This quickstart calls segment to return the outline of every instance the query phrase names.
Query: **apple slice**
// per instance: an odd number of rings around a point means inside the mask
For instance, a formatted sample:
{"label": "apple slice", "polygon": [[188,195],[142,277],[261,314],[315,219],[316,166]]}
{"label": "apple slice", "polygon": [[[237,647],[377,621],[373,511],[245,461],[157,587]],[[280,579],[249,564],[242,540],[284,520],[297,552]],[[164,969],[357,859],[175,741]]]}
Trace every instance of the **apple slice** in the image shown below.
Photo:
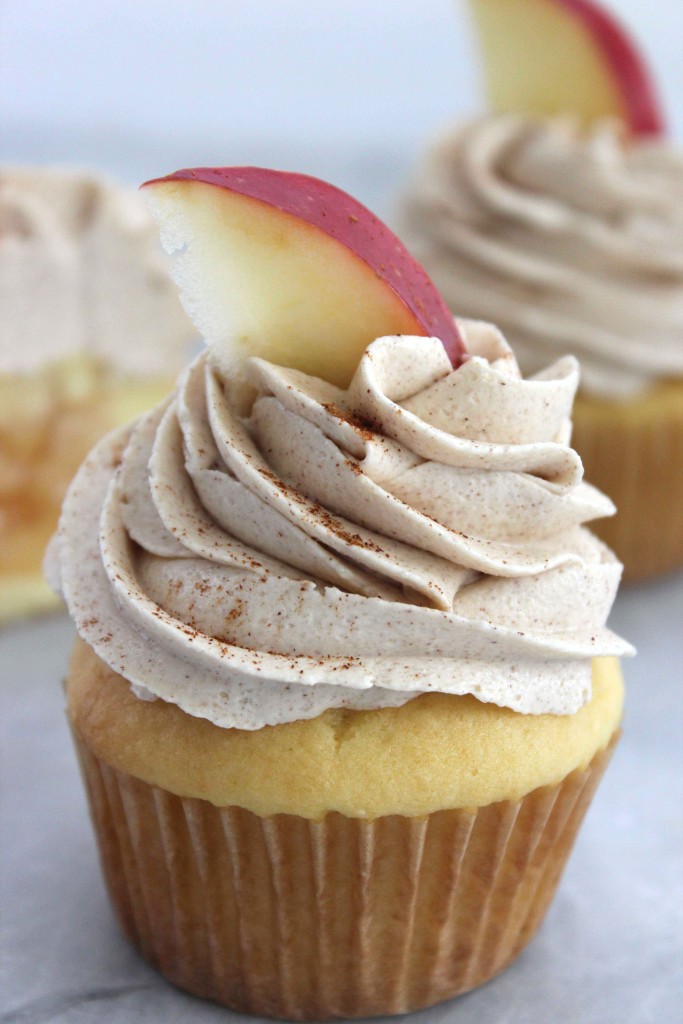
{"label": "apple slice", "polygon": [[458,365],[464,350],[454,319],[427,275],[394,234],[366,208],[336,187],[307,176],[256,167],[185,169],[142,186],[161,229],[163,246],[175,256],[173,269],[185,307],[206,340],[219,366],[228,373],[252,354],[312,374],[343,387],[347,387],[365,348],[376,337],[398,333],[440,337],[454,365]]}
{"label": "apple slice", "polygon": [[631,134],[639,136],[664,134],[664,119],[653,81],[635,45],[616,21],[591,0],[469,0],[484,56],[486,85],[492,107],[497,111],[540,115],[577,114],[586,126],[604,116],[618,117],[625,122]]}

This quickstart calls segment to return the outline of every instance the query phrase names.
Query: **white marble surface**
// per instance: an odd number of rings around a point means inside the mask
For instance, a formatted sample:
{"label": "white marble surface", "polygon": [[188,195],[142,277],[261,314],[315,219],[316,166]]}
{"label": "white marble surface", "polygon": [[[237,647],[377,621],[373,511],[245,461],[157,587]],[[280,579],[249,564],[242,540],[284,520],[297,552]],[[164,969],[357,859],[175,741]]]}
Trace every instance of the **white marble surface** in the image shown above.
{"label": "white marble surface", "polygon": [[[622,590],[613,617],[614,626],[638,645],[639,657],[625,665],[628,699],[624,736],[587,818],[553,906],[535,942],[507,972],[478,991],[410,1018],[426,1024],[676,1024],[683,1019],[683,813],[683,575]],[[0,634],[2,762],[2,798],[0,802],[1,926],[0,1024],[204,1024],[235,1019],[228,1011],[193,999],[172,988],[139,958],[119,932],[105,895],[64,714],[60,680],[65,671],[73,630],[63,615],[11,627]]]}

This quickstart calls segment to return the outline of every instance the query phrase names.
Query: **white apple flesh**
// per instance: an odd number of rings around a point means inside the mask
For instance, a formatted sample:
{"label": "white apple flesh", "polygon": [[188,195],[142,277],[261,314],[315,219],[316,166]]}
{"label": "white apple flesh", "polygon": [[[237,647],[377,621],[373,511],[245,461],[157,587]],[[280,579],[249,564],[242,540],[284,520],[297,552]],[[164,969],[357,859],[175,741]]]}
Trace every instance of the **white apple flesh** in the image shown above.
{"label": "white apple flesh", "polygon": [[398,334],[438,336],[456,367],[464,349],[454,319],[425,271],[410,255],[398,238],[364,206],[332,185],[304,175],[249,167],[185,169],[142,186],[160,227],[163,245],[174,257],[173,271],[186,309],[204,337],[219,368],[231,374],[249,356],[258,356],[347,387],[366,346],[377,337]]}
{"label": "white apple flesh", "polygon": [[631,135],[639,136],[664,134],[664,119],[652,77],[635,45],[617,22],[593,0],[469,0],[483,53],[486,85],[492,108],[497,111],[544,116],[574,114],[587,126],[601,117],[621,118]]}

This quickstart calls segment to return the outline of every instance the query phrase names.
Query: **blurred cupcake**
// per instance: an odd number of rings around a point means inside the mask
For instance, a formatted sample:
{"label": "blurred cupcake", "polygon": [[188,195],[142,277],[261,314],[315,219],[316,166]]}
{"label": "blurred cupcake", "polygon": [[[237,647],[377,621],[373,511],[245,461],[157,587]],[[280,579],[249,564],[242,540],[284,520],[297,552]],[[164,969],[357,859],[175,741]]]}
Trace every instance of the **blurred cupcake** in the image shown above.
{"label": "blurred cupcake", "polygon": [[[649,80],[636,53],[615,24],[593,4],[568,5],[559,0],[535,0],[529,7],[540,13],[534,28],[516,1],[472,0],[487,58],[488,86],[497,113],[448,129],[427,152],[408,191],[401,213],[402,234],[434,279],[451,308],[461,315],[490,317],[506,333],[525,373],[532,374],[560,353],[573,352],[581,362],[581,390],[574,409],[574,442],[590,480],[613,497],[619,514],[595,529],[624,562],[626,578],[635,579],[683,566],[683,523],[679,513],[683,492],[683,156],[660,139],[661,119]],[[551,67],[557,77],[544,88]]]}
{"label": "blurred cupcake", "polygon": [[[68,704],[110,895],[124,932],[174,984],[242,1012],[300,1020],[387,1015],[422,1008],[482,984],[513,960],[535,933],[552,896],[581,820],[618,735],[623,696],[617,657],[632,650],[605,627],[622,566],[582,524],[613,511],[611,502],[581,479],[581,463],[567,443],[578,369],[570,356],[525,381],[503,336],[488,324],[452,321],[429,281],[390,232],[350,197],[314,179],[247,168],[185,172],[152,184],[152,196],[189,305],[208,328],[209,349],[187,369],[169,400],[95,447],[71,485],[47,566],[80,631],[67,682]],[[351,324],[358,317],[389,330],[356,356]],[[330,368],[353,367],[343,386],[304,371],[313,361],[323,367],[331,334]],[[311,285],[303,269],[309,259],[320,280],[305,303],[292,300]],[[279,365],[265,357],[279,340],[289,338]],[[411,317],[422,337],[390,331]],[[247,316],[273,326],[249,332]],[[229,325],[215,314],[222,302],[232,315]],[[422,336],[437,325],[445,340]],[[311,350],[296,338],[318,338]]]}
{"label": "blurred cupcake", "polygon": [[137,195],[107,181],[79,171],[5,167],[0,174],[0,620],[54,605],[54,598],[42,579],[41,565],[45,546],[55,527],[65,489],[85,454],[100,436],[157,401],[165,393],[187,355],[194,332],[177,299],[150,215]]}

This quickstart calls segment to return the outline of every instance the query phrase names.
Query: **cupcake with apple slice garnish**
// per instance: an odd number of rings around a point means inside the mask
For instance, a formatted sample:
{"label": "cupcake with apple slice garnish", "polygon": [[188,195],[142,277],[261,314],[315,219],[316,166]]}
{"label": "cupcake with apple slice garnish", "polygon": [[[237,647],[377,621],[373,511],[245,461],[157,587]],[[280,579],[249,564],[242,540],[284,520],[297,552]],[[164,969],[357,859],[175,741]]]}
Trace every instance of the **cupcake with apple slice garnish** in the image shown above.
{"label": "cupcake with apple slice garnish", "polygon": [[165,402],[95,448],[74,480],[48,560],[49,577],[64,596],[79,632],[67,683],[69,712],[111,898],[126,934],[161,972],[181,987],[245,1013],[300,1020],[394,1014],[425,1007],[482,984],[514,959],[538,929],[619,730],[623,696],[617,657],[632,649],[605,627],[622,566],[583,524],[614,510],[610,501],[583,480],[580,459],[568,444],[578,364],[569,356],[525,381],[503,336],[488,323],[454,320],[430,280],[391,232],[359,203],[330,185],[304,176],[250,168],[181,171],[145,185],[187,307],[208,343]]}
{"label": "cupcake with apple slice garnish", "polygon": [[665,139],[664,118],[651,76],[635,45],[611,16],[589,0],[469,0],[482,49],[491,113],[445,131],[425,156],[406,195],[400,214],[401,230],[412,251],[422,261],[448,303],[459,315],[485,316],[497,323],[513,346],[524,373],[535,373],[552,358],[569,351],[581,361],[581,389],[574,408],[573,444],[583,459],[587,477],[614,499],[619,514],[595,529],[624,562],[626,579],[642,578],[683,566],[683,531],[679,514],[683,492],[683,156]]}

